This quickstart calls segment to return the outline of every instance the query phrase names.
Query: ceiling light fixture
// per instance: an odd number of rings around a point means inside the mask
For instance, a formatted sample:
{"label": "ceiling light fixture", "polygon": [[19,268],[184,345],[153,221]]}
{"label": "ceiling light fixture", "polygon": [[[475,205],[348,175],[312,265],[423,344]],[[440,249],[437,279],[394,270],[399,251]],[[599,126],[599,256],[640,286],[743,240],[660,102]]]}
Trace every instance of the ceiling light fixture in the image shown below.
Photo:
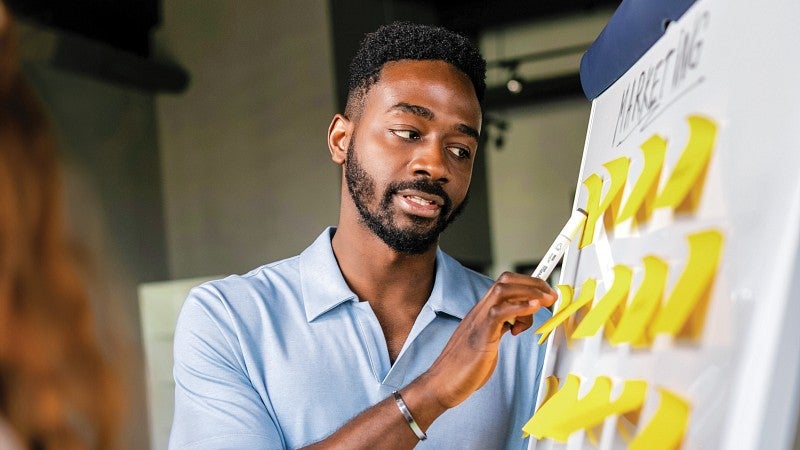
{"label": "ceiling light fixture", "polygon": [[520,60],[513,60],[508,65],[508,69],[510,76],[506,84],[507,90],[512,94],[517,94],[521,93],[524,87],[524,80],[517,74],[517,70]]}

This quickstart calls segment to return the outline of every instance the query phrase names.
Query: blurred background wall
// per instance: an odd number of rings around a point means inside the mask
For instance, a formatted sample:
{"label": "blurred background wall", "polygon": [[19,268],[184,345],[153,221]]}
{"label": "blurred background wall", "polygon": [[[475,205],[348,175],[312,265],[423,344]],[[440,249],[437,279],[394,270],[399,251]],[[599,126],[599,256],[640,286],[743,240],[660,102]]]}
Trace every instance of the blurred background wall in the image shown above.
{"label": "blurred background wall", "polygon": [[159,96],[157,101],[169,266],[172,277],[179,278],[249,270],[266,262],[296,254],[327,225],[335,223],[338,217],[339,168],[330,162],[325,132],[336,109],[328,5],[319,1],[266,2],[252,0],[243,2],[168,0],[163,2],[163,26],[155,33],[157,51],[182,64],[191,75],[191,84],[181,95]]}
{"label": "blurred background wall", "polygon": [[[329,159],[325,134],[332,115],[342,108],[347,63],[363,33],[397,19],[445,25],[476,40],[490,65],[482,147],[476,162],[470,207],[443,237],[442,246],[461,261],[490,275],[536,263],[570,213],[591,104],[582,95],[577,75],[580,56],[606,23],[618,1],[574,0],[560,2],[355,0],[243,1],[136,0],[64,2],[41,0],[6,0],[20,20],[24,68],[51,113],[58,134],[67,174],[65,186],[71,233],[84,244],[90,260],[98,309],[122,315],[119,333],[131,350],[128,387],[131,400],[125,440],[128,448],[161,448],[165,427],[148,421],[148,365],[170,375],[171,330],[144,335],[138,301],[140,287],[244,272],[256,266],[301,252],[338,214],[340,171]],[[149,338],[164,341],[156,358],[143,350]],[[153,316],[171,318],[171,306]],[[152,403],[151,408],[169,409],[170,403]],[[513,77],[522,87],[507,84]]]}

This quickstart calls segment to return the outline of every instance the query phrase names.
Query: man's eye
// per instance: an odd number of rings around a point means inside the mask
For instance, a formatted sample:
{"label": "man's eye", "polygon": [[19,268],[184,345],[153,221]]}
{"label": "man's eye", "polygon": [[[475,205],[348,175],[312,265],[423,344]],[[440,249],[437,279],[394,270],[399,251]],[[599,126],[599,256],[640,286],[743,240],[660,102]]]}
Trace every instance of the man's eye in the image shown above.
{"label": "man's eye", "polygon": [[411,130],[391,130],[392,133],[404,139],[406,139],[415,140],[420,138],[420,136],[418,132]]}
{"label": "man's eye", "polygon": [[452,153],[459,158],[465,159],[470,157],[470,151],[467,149],[460,147],[448,147],[448,150]]}

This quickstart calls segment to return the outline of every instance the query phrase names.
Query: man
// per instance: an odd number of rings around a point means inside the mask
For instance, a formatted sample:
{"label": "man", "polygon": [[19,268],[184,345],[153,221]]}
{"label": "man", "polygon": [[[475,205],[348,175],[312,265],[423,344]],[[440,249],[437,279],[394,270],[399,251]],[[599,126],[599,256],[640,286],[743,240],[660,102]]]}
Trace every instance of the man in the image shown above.
{"label": "man", "polygon": [[482,99],[485,88],[485,62],[469,40],[442,29],[409,24],[392,24],[368,35],[352,62],[347,109],[333,118],[327,134],[332,160],[344,168],[339,227],[327,229],[302,255],[194,288],[182,309],[175,336],[176,403],[171,448],[410,448],[421,442],[432,448],[525,448],[520,428],[532,413],[543,353],[531,332],[521,333],[545,319],[556,295],[545,282],[522,275],[504,274],[495,282],[463,267],[436,247],[439,235],[464,205],[479,137]]}

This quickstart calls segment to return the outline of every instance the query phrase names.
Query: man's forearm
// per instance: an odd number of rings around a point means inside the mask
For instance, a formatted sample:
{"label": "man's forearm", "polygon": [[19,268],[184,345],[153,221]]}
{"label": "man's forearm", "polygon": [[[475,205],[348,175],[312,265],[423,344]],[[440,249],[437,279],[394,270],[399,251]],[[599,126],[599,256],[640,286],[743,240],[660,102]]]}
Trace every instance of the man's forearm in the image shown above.
{"label": "man's forearm", "polygon": [[[327,438],[304,448],[311,449],[361,449],[390,448],[394,449],[413,448],[420,440],[411,428],[398,407],[394,397],[390,396],[358,415]],[[416,380],[399,391],[410,412],[418,426],[424,431],[446,410],[430,392],[426,385],[427,380],[425,373]]]}

